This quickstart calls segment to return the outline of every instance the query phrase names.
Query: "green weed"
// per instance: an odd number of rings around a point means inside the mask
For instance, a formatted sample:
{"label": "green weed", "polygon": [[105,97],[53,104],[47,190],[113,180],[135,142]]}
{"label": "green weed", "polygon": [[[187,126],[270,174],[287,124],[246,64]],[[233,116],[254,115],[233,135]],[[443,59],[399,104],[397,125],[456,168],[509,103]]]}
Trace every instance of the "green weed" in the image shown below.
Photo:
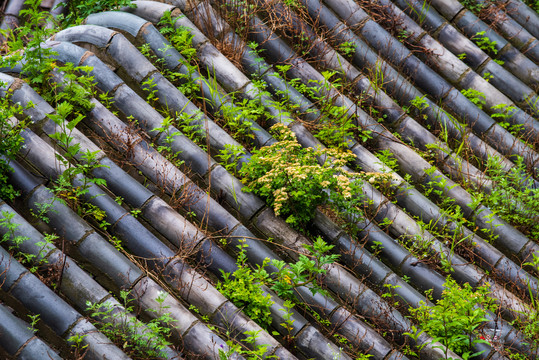
{"label": "green weed", "polygon": [[25,126],[25,122],[21,122],[17,124],[12,124],[10,119],[14,117],[22,115],[22,107],[18,104],[11,104],[9,100],[11,93],[8,93],[8,95],[0,100],[0,154],[3,154],[0,157],[0,198],[8,200],[13,200],[20,193],[14,189],[12,185],[8,183],[8,174],[13,170],[9,163],[14,160],[16,155],[22,148],[24,139],[22,138],[21,133]]}
{"label": "green weed", "polygon": [[461,90],[461,93],[473,103],[480,109],[483,109],[486,103],[486,99],[485,94],[479,91],[472,88],[468,88],[470,89],[465,89]]}
{"label": "green weed", "polygon": [[[240,345],[230,340],[226,342],[229,348],[226,352],[225,350],[219,349],[219,360],[228,360],[234,358],[232,354],[238,354],[243,356],[247,360],[277,359],[277,356],[273,355],[265,356],[267,351],[268,345],[255,345],[253,349],[247,349]],[[249,344],[255,344],[257,338],[260,331],[248,331],[244,334],[248,336],[242,341]]]}
{"label": "green weed", "polygon": [[74,0],[61,5],[68,7],[64,15],[59,16],[58,21],[60,21],[64,27],[72,25],[78,25],[89,15],[109,10],[118,10],[123,7],[135,7],[135,5],[131,3],[131,0]]}
{"label": "green weed", "polygon": [[156,318],[152,319],[146,324],[142,324],[136,317],[128,315],[135,309],[130,300],[128,291],[121,291],[120,296],[124,310],[113,305],[109,302],[102,304],[87,302],[87,309],[90,313],[92,318],[99,319],[96,323],[102,333],[118,346],[123,349],[125,353],[134,358],[141,359],[160,357],[164,356],[162,350],[171,344],[167,339],[171,331],[170,327],[174,322],[169,313],[163,312],[166,308],[163,304],[167,294],[163,293],[154,300],[160,305],[160,309],[154,310],[158,315]]}
{"label": "green weed", "polygon": [[[482,32],[478,32],[473,36],[471,38],[479,47],[481,49],[495,56],[495,55],[499,54],[498,53],[497,47],[496,49],[497,42],[492,40],[486,36],[485,37],[486,31],[480,31]],[[503,61],[495,59],[492,60],[500,65],[502,65],[505,63]]]}
{"label": "green weed", "polygon": [[421,9],[417,10],[412,4],[407,1],[405,2],[407,3],[409,8],[413,11],[414,15],[417,17],[418,21],[419,24],[422,25],[426,18],[430,8],[430,5],[427,0],[423,0]]}
{"label": "green weed", "polygon": [[532,238],[539,239],[539,189],[533,188],[531,176],[526,175],[526,167],[522,158],[519,157],[515,163],[516,167],[507,172],[503,171],[500,159],[493,157],[489,157],[487,164],[487,173],[495,184],[489,196],[483,197],[483,203],[496,214],[506,221],[514,225],[520,230]]}
{"label": "green weed", "polygon": [[263,265],[254,270],[247,265],[246,245],[245,242],[240,240],[240,244],[236,247],[240,250],[236,262],[238,269],[232,274],[222,271],[223,280],[219,282],[216,287],[221,293],[232,301],[237,306],[242,309],[247,316],[264,328],[267,329],[271,323],[271,314],[269,309],[273,303],[270,296],[262,290],[261,285],[269,282],[269,275],[263,267],[269,263],[269,260]]}
{"label": "green weed", "polygon": [[472,353],[472,345],[479,343],[489,343],[479,338],[481,327],[487,320],[487,310],[495,310],[495,306],[489,296],[488,286],[480,286],[474,292],[468,282],[461,287],[451,277],[447,277],[441,299],[437,300],[434,306],[428,306],[424,304],[417,308],[408,309],[412,315],[419,323],[422,329],[433,337],[433,343],[438,341],[445,346],[445,359],[450,359],[447,350],[451,350],[461,355],[465,360],[479,355],[479,353]]}
{"label": "green weed", "polygon": [[461,4],[463,5],[472,12],[477,15],[488,5],[485,4],[489,2],[484,3],[478,2],[474,0],[461,0]]}
{"label": "green weed", "polygon": [[356,47],[354,42],[348,41],[349,42],[344,42],[339,44],[337,48],[344,56],[349,57],[353,57],[356,51]]}
{"label": "green weed", "polygon": [[318,276],[326,273],[325,266],[334,263],[339,257],[339,255],[327,253],[333,248],[333,245],[328,245],[318,236],[312,245],[304,245],[310,255],[301,254],[297,262],[288,266],[284,261],[273,260],[271,264],[275,266],[278,270],[275,278],[272,282],[271,288],[281,297],[291,299],[293,295],[293,290],[298,287],[303,286],[308,286],[313,295],[324,291],[315,283]]}

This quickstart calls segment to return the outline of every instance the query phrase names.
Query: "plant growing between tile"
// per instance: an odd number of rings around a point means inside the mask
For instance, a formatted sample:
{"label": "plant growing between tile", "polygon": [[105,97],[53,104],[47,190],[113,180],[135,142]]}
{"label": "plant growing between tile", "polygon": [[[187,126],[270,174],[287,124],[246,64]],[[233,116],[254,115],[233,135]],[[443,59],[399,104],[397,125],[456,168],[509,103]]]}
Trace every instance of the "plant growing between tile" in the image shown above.
{"label": "plant growing between tile", "polygon": [[[539,350],[539,298],[535,298],[533,294],[532,287],[528,280],[528,290],[531,303],[526,312],[522,314],[524,317],[517,318],[511,323],[520,329],[528,339],[532,340],[530,345],[532,348],[534,353],[537,354]],[[539,269],[539,256],[532,253],[533,257],[532,261],[524,263],[523,266],[529,266],[535,269]],[[509,354],[509,358],[517,360],[521,360],[521,357],[517,357],[521,354]]]}
{"label": "plant growing between tile", "polygon": [[[17,248],[25,241],[29,239],[28,237],[20,235],[15,235],[15,231],[19,228],[20,224],[15,223],[13,220],[16,214],[6,211],[2,211],[2,216],[0,219],[0,227],[4,228],[6,231],[2,237],[1,242],[8,242],[8,241],[13,243],[13,248]],[[9,249],[12,250],[12,248]]]}
{"label": "plant growing between tile", "polygon": [[37,332],[37,328],[36,327],[40,319],[40,314],[38,314],[30,315],[29,313],[28,317],[30,320],[30,325],[28,328],[32,333],[36,333]]}
{"label": "plant growing between tile", "polygon": [[[0,60],[0,67],[13,67],[17,64],[21,64],[23,73],[29,78],[30,83],[38,88],[44,86],[53,60],[49,59],[52,51],[39,45],[52,34],[52,30],[45,29],[41,24],[50,18],[50,14],[39,10],[40,0],[26,0],[25,7],[19,14],[26,18],[25,26],[21,26],[14,29],[2,29],[0,33],[7,39],[5,52]],[[9,162],[21,148],[23,140],[20,133],[24,126],[24,122],[17,125],[10,124],[10,117],[22,114],[22,108],[19,103],[12,106],[9,102],[10,92],[1,100],[0,109],[0,151],[3,155],[0,160],[0,196],[7,199],[13,199],[17,194],[7,182],[6,174],[10,171]]]}
{"label": "plant growing between tile", "polygon": [[479,91],[472,88],[468,88],[470,89],[464,89],[460,92],[480,109],[484,109],[483,108],[486,104],[486,99],[485,94]]}
{"label": "plant growing between tile", "polygon": [[[514,136],[518,138],[521,134],[525,133],[525,129],[523,124],[511,124],[508,120],[511,116],[517,109],[515,106],[511,106],[506,104],[499,104],[492,107],[493,110],[501,110],[501,112],[491,114],[491,117],[497,120],[498,124],[510,132]],[[535,144],[531,144],[532,146]]]}
{"label": "plant growing between tile", "polygon": [[324,79],[320,81],[311,80],[311,84],[319,89],[317,93],[311,92],[310,96],[314,101],[321,113],[321,117],[319,120],[319,125],[315,128],[315,132],[314,136],[324,143],[326,146],[344,150],[348,148],[351,139],[357,138],[361,143],[365,142],[371,138],[371,131],[360,129],[356,124],[357,120],[354,115],[349,115],[347,107],[335,105],[334,100],[327,96],[317,94],[330,93],[332,89],[336,89],[340,91],[344,90],[344,86],[342,78],[337,77],[341,74],[336,71],[324,71],[322,74]]}
{"label": "plant growing between tile", "polygon": [[29,239],[28,237],[21,235],[14,235],[20,225],[12,221],[16,214],[6,211],[2,211],[2,216],[0,219],[0,227],[4,229],[5,233],[0,240],[1,243],[11,243],[8,249],[21,264],[28,264],[33,266],[29,270],[34,273],[37,269],[37,266],[41,263],[46,263],[47,259],[43,259],[37,264],[36,261],[37,255],[23,252],[19,250],[21,244]]}
{"label": "plant growing between tile", "polygon": [[[239,142],[249,146],[255,137],[253,131],[259,130],[252,125],[263,120],[268,115],[264,107],[261,102],[259,97],[254,99],[240,98],[239,94],[233,93],[223,95],[223,101],[225,96],[229,97],[231,102],[227,102],[221,101],[223,104],[216,115],[219,121],[232,137]],[[217,88],[216,80],[213,88]]]}
{"label": "plant growing between tile", "polygon": [[160,127],[152,129],[152,131],[157,131],[161,133],[165,134],[164,141],[165,145],[158,145],[156,150],[164,156],[168,160],[176,166],[179,167],[183,165],[184,161],[179,158],[179,153],[174,151],[172,148],[172,144],[174,141],[175,137],[181,134],[179,131],[173,131],[173,119],[169,116],[164,117]]}
{"label": "plant growing between tile", "polygon": [[260,285],[269,282],[269,275],[264,268],[269,262],[269,260],[265,262],[263,266],[260,266],[253,270],[247,264],[246,246],[245,241],[241,241],[238,246],[239,252],[236,261],[238,268],[233,274],[221,270],[223,280],[219,282],[216,287],[221,293],[232,301],[237,307],[242,309],[247,316],[264,328],[268,328],[272,321],[271,317],[270,308],[273,303],[269,294],[265,293],[262,289]]}
{"label": "plant growing between tile", "polygon": [[[284,306],[285,322],[279,324],[289,333],[293,329],[292,325],[291,310],[294,306],[294,290],[299,287],[307,286],[313,294],[326,292],[317,283],[317,278],[327,272],[326,266],[334,263],[340,255],[328,254],[334,245],[327,245],[319,236],[312,245],[305,245],[308,254],[301,254],[297,262],[288,264],[283,261],[266,259],[263,264],[255,269],[250,268],[247,263],[247,246],[244,240],[240,240],[239,249],[237,260],[238,269],[231,274],[221,270],[223,280],[216,285],[218,289],[247,315],[261,326],[267,329],[272,322],[270,310],[272,303],[270,295],[262,290],[261,285],[269,286],[280,297],[286,300]],[[270,274],[264,269],[270,264],[277,269],[274,273]]]}
{"label": "plant growing between tile", "polygon": [[180,114],[176,114],[176,116],[173,120],[181,132],[186,136],[192,141],[204,150],[207,151],[206,142],[206,131],[200,120],[204,118],[202,112],[192,115],[185,112],[181,112]]}
{"label": "plant growing between tile", "polygon": [[[17,104],[11,104],[9,99],[11,92],[7,96],[0,99],[0,154],[2,154],[0,157],[0,198],[8,200],[12,200],[19,194],[8,181],[8,175],[12,170],[10,165],[10,161],[14,160],[16,155],[21,149],[24,141],[21,134],[25,126],[25,122],[20,122],[15,125],[11,123],[10,118],[22,114],[22,107]],[[0,84],[1,87],[5,84]]]}
{"label": "plant growing between tile", "polygon": [[160,306],[158,310],[154,310],[158,316],[150,321],[145,325],[135,317],[130,315],[134,309],[129,298],[130,295],[128,291],[121,291],[120,296],[124,309],[119,308],[109,302],[103,304],[87,302],[87,309],[90,313],[92,318],[99,319],[96,324],[100,329],[100,331],[124,351],[132,357],[136,359],[144,359],[158,357],[163,357],[163,349],[171,344],[167,339],[170,334],[173,321],[169,313],[165,312],[167,306],[163,306],[167,293],[160,294],[155,300]]}
{"label": "plant growing between tile", "polygon": [[[40,1],[29,0],[24,3],[28,7],[20,13],[28,18],[25,25],[3,33],[9,38],[7,44],[8,56],[4,56],[0,62],[2,66],[12,67],[16,62],[21,64],[21,72],[33,88],[48,102],[56,108],[56,112],[47,115],[59,128],[58,132],[50,135],[62,150],[62,155],[56,155],[58,161],[65,167],[65,171],[58,177],[53,187],[54,192],[61,198],[68,201],[80,215],[89,214],[101,222],[103,218],[96,207],[84,207],[78,199],[86,193],[90,184],[105,185],[104,179],[90,178],[90,173],[95,169],[102,166],[96,162],[97,152],[81,152],[79,144],[75,142],[71,135],[77,125],[93,107],[90,100],[94,95],[92,78],[85,74],[92,69],[84,66],[77,67],[69,63],[59,66],[53,58],[54,53],[50,48],[42,47],[41,43],[52,34],[52,30],[48,30],[42,26],[43,22],[50,20],[50,14],[41,11],[39,7]],[[42,204],[37,214],[39,218],[47,222],[46,212],[51,208],[53,204]],[[51,76],[52,72],[60,73],[64,76],[60,83],[53,82]],[[21,146],[11,139],[10,143],[14,150]],[[80,184],[74,187],[73,182],[76,178],[80,180]],[[20,106],[14,106],[12,112],[21,111]]]}
{"label": "plant growing between tile", "polygon": [[[173,28],[176,18],[172,18],[168,11],[162,18],[159,24],[163,25],[160,31],[169,38],[173,46],[187,59],[183,63],[188,70],[188,74],[174,73],[167,69],[162,72],[171,81],[175,82],[179,81],[178,89],[192,101],[205,101],[210,100],[210,107],[217,110],[213,115],[217,124],[220,124],[235,140],[247,145],[255,137],[253,133],[256,129],[252,125],[265,116],[266,112],[259,99],[246,99],[235,93],[221,93],[220,88],[215,76],[209,75],[208,79],[202,77],[195,81],[193,76],[197,71],[197,66],[195,60],[196,50],[192,44],[193,36],[188,28]],[[179,127],[184,133],[202,147],[206,146],[200,140],[205,137],[205,132],[200,121],[196,119],[196,114],[192,117],[197,121],[188,121],[187,116],[180,115],[181,121]],[[202,94],[200,82],[203,82],[210,94]]]}
{"label": "plant growing between tile", "polygon": [[427,0],[423,0],[421,4],[421,9],[417,10],[410,2],[406,1],[408,5],[409,9],[411,9],[416,17],[418,18],[418,21],[419,25],[422,25],[426,18],[430,8],[430,4]]}
{"label": "plant growing between tile", "polygon": [[539,0],[523,0],[523,2],[531,8],[535,10],[537,12],[539,12]]}
{"label": "plant growing between tile", "polygon": [[238,145],[225,144],[224,149],[220,151],[219,155],[219,159],[221,163],[225,168],[229,172],[235,176],[238,176],[237,164],[237,160],[241,159],[242,156],[245,155],[245,151],[243,147]]}
{"label": "plant growing between tile", "polygon": [[339,259],[339,255],[329,253],[334,246],[326,244],[320,237],[317,237],[312,245],[303,245],[308,252],[308,255],[300,254],[299,259],[296,263],[287,265],[284,261],[272,260],[271,264],[277,268],[277,272],[275,277],[271,282],[271,288],[281,297],[288,299],[292,299],[294,289],[301,286],[308,286],[313,295],[326,292],[316,284],[317,277],[326,273],[326,266],[332,264]]}
{"label": "plant growing between tile", "polygon": [[[345,213],[352,217],[361,218],[362,213],[359,207],[362,203],[362,197],[353,195],[360,194],[359,188],[361,180],[359,175],[346,172],[341,168],[355,155],[332,149],[325,149],[317,150],[310,148],[304,148],[297,142],[294,134],[282,124],[277,124],[270,128],[278,142],[273,145],[254,150],[251,161],[242,167],[240,174],[245,185],[243,191],[252,192],[266,199],[277,215],[286,216],[286,222],[297,228],[307,223],[313,218],[317,206],[324,204],[330,205],[337,214]],[[322,157],[328,159],[319,166],[317,157]]]}
{"label": "plant growing between tile", "polygon": [[507,172],[502,169],[501,160],[495,157],[489,157],[487,164],[487,173],[494,182],[496,184],[489,195],[482,198],[483,203],[503,219],[514,225],[520,230],[534,239],[539,239],[539,189],[533,187],[532,177],[526,174],[526,167],[523,160],[520,156],[515,163],[516,167]]}
{"label": "plant growing between tile", "polygon": [[[471,38],[479,47],[481,49],[485,51],[494,55],[498,55],[498,51],[496,47],[497,43],[496,41],[490,40],[490,38],[489,37],[485,35],[487,31],[480,31],[482,32],[478,32],[473,36]],[[504,61],[496,59],[493,59],[493,61],[500,65],[504,65]]]}
{"label": "plant growing between tile", "polygon": [[94,106],[90,101],[93,95],[93,89],[92,78],[85,75],[77,75],[78,72],[86,73],[91,69],[87,67],[75,67],[70,63],[56,68],[64,74],[62,83],[51,82],[50,88],[45,91],[43,97],[56,107],[56,112],[47,115],[58,127],[59,131],[50,136],[63,151],[62,154],[56,154],[56,160],[66,168],[56,180],[52,188],[58,198],[64,200],[81,216],[90,216],[104,227],[108,225],[104,220],[105,216],[104,212],[97,207],[89,203],[80,201],[81,197],[87,193],[91,185],[106,186],[106,180],[99,178],[93,178],[91,174],[94,170],[105,166],[98,163],[97,158],[99,151],[90,151],[82,152],[79,145],[71,135],[76,127]]}
{"label": "plant growing between tile", "polygon": [[[35,242],[35,246],[39,248],[37,254],[33,253],[27,253],[20,250],[22,243],[30,239],[28,237],[21,235],[14,235],[20,225],[14,222],[15,213],[4,211],[3,210],[0,218],[0,228],[4,229],[5,233],[0,239],[0,243],[8,243],[12,244],[7,248],[21,264],[29,266],[29,272],[36,273],[40,268],[40,266],[48,264],[48,259],[45,257],[52,248],[48,246],[52,244],[60,237],[53,233],[45,233],[42,240]],[[54,283],[52,287],[56,287]]]}
{"label": "plant growing between tile", "polygon": [[73,358],[77,360],[82,359],[84,359],[88,350],[88,348],[89,344],[87,344],[83,345],[84,340],[87,335],[87,334],[76,334],[69,337],[68,341],[71,345],[71,351]]}
{"label": "plant growing between tile", "polygon": [[381,91],[383,91],[383,87],[385,83],[384,80],[384,73],[382,67],[382,61],[378,58],[375,63],[375,67],[367,69],[368,71],[368,76],[370,80],[370,83],[375,92],[378,93]]}
{"label": "plant growing between tile", "polygon": [[[417,308],[408,309],[412,315],[419,323],[422,329],[433,337],[433,343],[438,341],[444,345],[444,359],[450,359],[448,351],[451,350],[461,355],[463,359],[469,359],[475,357],[480,353],[473,353],[472,345],[480,343],[489,343],[481,338],[481,328],[486,322],[487,310],[495,311],[495,306],[489,296],[488,286],[480,286],[474,292],[468,282],[461,287],[449,275],[444,285],[445,289],[442,294],[442,298],[438,300],[434,306],[428,306],[424,304]],[[413,336],[419,335],[414,332]],[[433,299],[428,295],[431,301]]]}
{"label": "plant growing between tile", "polygon": [[[286,334],[284,335],[284,339],[286,343],[291,343],[293,340],[293,334],[292,336],[293,326],[294,322],[292,309],[294,308],[295,304],[290,300],[286,300],[283,304],[283,308],[278,309],[283,312],[283,316],[284,322],[280,324],[285,330]],[[317,313],[313,311],[316,316],[318,316],[317,321],[324,325],[328,326],[331,324],[325,324],[321,321],[323,321]],[[277,335],[280,333],[272,333],[273,335]]]}
{"label": "plant growing between tile", "polygon": [[349,41],[350,42],[345,42],[341,43],[338,45],[338,49],[343,55],[347,57],[351,57],[355,54],[356,50],[356,47],[354,43]]}
{"label": "plant growing between tile", "polygon": [[118,10],[123,7],[136,7],[136,5],[132,4],[130,0],[74,0],[65,3],[63,6],[67,6],[67,11],[58,17],[58,21],[61,22],[64,27],[80,24],[84,18],[91,14],[101,12],[108,10]]}
{"label": "plant growing between tile", "polygon": [[488,2],[484,3],[483,3],[473,0],[460,0],[461,4],[463,5],[475,14],[478,15],[481,11],[483,9],[488,5],[485,4],[489,2],[488,0],[486,1]]}
{"label": "plant growing between tile", "polygon": [[40,87],[45,85],[49,71],[54,60],[51,58],[52,50],[41,46],[41,43],[53,34],[54,30],[41,26],[48,20],[52,20],[50,13],[42,11],[39,7],[41,0],[26,0],[24,9],[20,11],[20,16],[26,18],[25,25],[14,29],[0,30],[3,36],[7,38],[7,50],[8,56],[3,56],[0,61],[1,66],[12,67],[16,64],[21,64],[22,72],[33,86]]}
{"label": "plant growing between tile", "polygon": [[[226,360],[231,359],[233,354],[238,354],[243,356],[247,360],[277,359],[278,357],[274,355],[265,356],[267,351],[268,345],[254,345],[254,349],[249,349],[245,348],[239,344],[230,340],[226,342],[229,348],[226,352],[225,350],[219,349],[219,360]],[[248,336],[242,340],[248,344],[255,344],[257,338],[260,331],[258,331],[248,331],[244,334]]]}
{"label": "plant growing between tile", "polygon": [[[309,123],[309,126],[313,128],[313,135],[327,146],[342,150],[346,150],[354,138],[363,143],[371,138],[371,131],[359,128],[356,124],[357,120],[354,115],[349,115],[347,107],[335,105],[335,100],[324,93],[330,93],[333,89],[344,90],[344,84],[339,71],[322,71],[323,80],[310,80],[308,85],[303,83],[297,78],[288,79],[289,84],[302,94],[310,99],[316,105],[320,115],[315,123]],[[297,108],[288,99],[289,94],[281,90],[276,93],[282,99],[278,107],[288,114],[298,113]],[[286,72],[292,67],[288,65],[275,65],[279,73],[286,79]]]}

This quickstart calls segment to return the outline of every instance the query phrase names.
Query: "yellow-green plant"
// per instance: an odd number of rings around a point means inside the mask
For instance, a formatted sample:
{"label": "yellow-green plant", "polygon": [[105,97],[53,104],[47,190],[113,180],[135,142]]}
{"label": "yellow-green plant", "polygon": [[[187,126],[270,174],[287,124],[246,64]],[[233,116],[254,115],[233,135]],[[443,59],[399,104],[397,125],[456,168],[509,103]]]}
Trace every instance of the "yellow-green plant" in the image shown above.
{"label": "yellow-green plant", "polygon": [[406,1],[407,4],[410,9],[413,13],[416,18],[417,16],[418,22],[421,26],[422,25],[426,18],[430,8],[430,4],[427,0],[423,0],[422,5],[420,10],[417,10],[410,2]]}
{"label": "yellow-green plant", "polygon": [[500,112],[494,113],[491,116],[492,118],[497,120],[500,125],[507,130],[517,138],[521,132],[525,131],[524,124],[511,124],[508,120],[517,109],[517,107],[505,104],[499,104],[492,107],[493,110],[501,110]]}
{"label": "yellow-green plant", "polygon": [[[169,40],[171,44],[186,60],[181,62],[187,68],[187,73],[174,72],[164,67],[162,72],[166,77],[174,83],[177,78],[181,84],[178,87],[181,92],[188,97],[191,98],[199,93],[200,85],[193,81],[192,76],[196,71],[196,49],[193,45],[192,40],[194,36],[188,27],[175,27],[176,17],[172,17],[171,11],[166,11],[158,23],[160,27],[160,32]],[[167,49],[158,49],[164,51]]]}
{"label": "yellow-green plant", "polygon": [[473,0],[462,0],[461,3],[463,5],[475,14],[478,15],[481,11],[482,10],[488,6],[487,4],[489,1],[484,2],[480,2]]}
{"label": "yellow-green plant", "polygon": [[[309,222],[314,216],[317,205],[328,204],[334,210],[339,213],[343,212],[350,216],[360,218],[362,213],[358,206],[362,203],[362,197],[357,195],[361,193],[360,189],[361,181],[358,174],[354,174],[343,170],[343,166],[353,158],[353,154],[332,149],[323,149],[303,148],[297,141],[294,134],[285,126],[281,124],[276,124],[270,129],[278,141],[270,146],[264,147],[253,151],[251,161],[243,166],[240,172],[243,181],[246,185],[242,191],[252,192],[264,198],[277,215],[286,216],[286,222],[297,228]],[[326,159],[323,163],[318,164],[318,158]]]}
{"label": "yellow-green plant", "polygon": [[483,109],[483,107],[486,103],[486,99],[485,94],[479,91],[472,88],[468,88],[470,89],[464,89],[460,92],[480,109]]}
{"label": "yellow-green plant", "polygon": [[3,228],[4,235],[0,239],[0,243],[7,242],[11,244],[9,247],[9,251],[13,253],[15,258],[24,265],[28,265],[30,266],[29,270],[34,273],[38,270],[39,266],[48,263],[48,259],[43,256],[51,249],[47,246],[59,237],[54,234],[46,234],[42,241],[36,242],[35,245],[40,248],[39,252],[37,254],[33,253],[27,253],[20,250],[20,245],[30,239],[23,235],[16,235],[16,231],[20,225],[13,221],[15,214],[7,211],[2,211],[0,219],[0,228]]}
{"label": "yellow-green plant", "polygon": [[[496,47],[497,43],[496,41],[492,40],[487,36],[486,35],[486,31],[480,31],[482,32],[478,32],[473,36],[471,38],[479,47],[481,49],[492,54],[493,55],[497,55],[498,51]],[[505,61],[494,59],[492,60],[500,65],[503,65]]]}
{"label": "yellow-green plant", "polygon": [[354,42],[348,41],[346,42],[340,43],[338,46],[338,50],[343,54],[348,57],[352,57],[355,53],[356,51],[356,47]]}

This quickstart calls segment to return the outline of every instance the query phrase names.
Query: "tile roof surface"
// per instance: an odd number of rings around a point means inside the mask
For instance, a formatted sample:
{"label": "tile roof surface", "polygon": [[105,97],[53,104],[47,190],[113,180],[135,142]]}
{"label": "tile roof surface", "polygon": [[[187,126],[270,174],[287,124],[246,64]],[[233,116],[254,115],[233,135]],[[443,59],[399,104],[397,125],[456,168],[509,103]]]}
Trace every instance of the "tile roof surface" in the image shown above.
{"label": "tile roof surface", "polygon": [[[474,288],[486,285],[498,311],[486,311],[484,323],[474,332],[476,359],[537,358],[538,342],[517,325],[537,313],[538,279],[539,231],[519,226],[487,200],[503,185],[486,167],[496,158],[503,173],[527,179],[513,188],[537,200],[539,188],[539,13],[520,1],[395,0],[199,1],[172,0],[168,3],[133,0],[134,6],[90,14],[81,24],[58,31],[40,45],[60,64],[83,65],[104,97],[94,96],[79,123],[71,129],[54,118],[62,110],[30,85],[21,62],[0,72],[0,96],[24,107],[24,117],[8,119],[13,126],[28,118],[21,133],[25,145],[10,162],[7,182],[21,194],[16,199],[0,199],[0,233],[5,238],[0,249],[0,356],[7,358],[34,359],[84,358],[89,359],[163,358],[172,359],[251,359],[230,344],[265,346],[261,353],[281,359],[357,359],[364,353],[379,360],[461,358],[424,331],[415,338],[408,334],[420,328],[408,310],[442,299],[448,276]],[[337,144],[354,155],[342,172],[362,172],[365,179],[352,196],[361,198],[364,217],[333,213],[322,205],[301,229],[294,228],[259,196],[245,190],[237,169],[256,160],[256,149],[280,144],[268,128],[279,123],[289,128],[301,146],[321,149],[332,145],[315,135],[323,124],[341,119],[352,119],[357,129]],[[218,282],[239,268],[237,247],[245,245],[246,264],[265,267],[269,274],[279,272],[275,262],[294,264],[319,235],[339,256],[316,280],[323,293],[306,284],[294,289],[295,308],[285,312],[285,298],[263,283],[258,286],[272,300],[267,330],[245,314],[243,306],[228,299]],[[149,327],[165,313],[171,318],[169,341],[154,355],[142,356],[132,351],[135,342],[158,346]],[[54,190],[58,180],[78,163],[85,164],[84,152],[94,152],[92,171],[72,177],[73,189],[86,189],[80,199]],[[11,29],[23,24],[23,1],[6,1],[0,29]],[[172,28],[187,29],[192,36],[191,54],[159,31],[167,14]],[[107,339],[103,324],[108,322],[134,333],[122,345]],[[539,209],[510,194],[515,211],[539,222]],[[80,150],[70,159],[58,135],[67,131]],[[65,73],[52,68],[48,79],[62,88],[71,81]],[[111,307],[116,316],[101,318],[87,304]],[[67,9],[49,1],[40,5],[55,18]],[[242,154],[232,166],[220,155],[233,148]],[[246,116],[245,104],[265,109],[258,119]],[[326,111],[324,99],[341,108],[340,118]],[[247,334],[257,334],[253,344],[246,340]],[[224,122],[228,112],[237,125]],[[38,313],[37,333],[31,320]],[[301,93],[299,84],[314,88]]]}

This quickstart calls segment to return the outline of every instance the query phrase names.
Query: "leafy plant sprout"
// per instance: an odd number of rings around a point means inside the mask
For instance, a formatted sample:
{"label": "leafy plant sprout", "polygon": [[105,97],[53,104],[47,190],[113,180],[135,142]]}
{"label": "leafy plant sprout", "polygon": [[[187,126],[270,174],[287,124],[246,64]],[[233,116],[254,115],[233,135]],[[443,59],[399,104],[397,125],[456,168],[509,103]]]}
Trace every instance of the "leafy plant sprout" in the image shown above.
{"label": "leafy plant sprout", "polygon": [[[479,48],[485,51],[494,55],[498,55],[498,51],[496,47],[497,43],[496,41],[491,40],[485,35],[487,31],[480,31],[482,32],[478,32],[471,38],[479,47]],[[495,59],[492,60],[500,65],[502,65],[505,63],[501,60]]]}
{"label": "leafy plant sprout", "polygon": [[496,185],[489,196],[485,196],[483,200],[489,207],[493,211],[507,221],[515,225],[522,231],[528,234],[533,238],[539,238],[539,189],[531,187],[531,177],[526,175],[526,168],[522,158],[518,158],[516,162],[516,167],[507,173],[502,170],[500,160],[495,157],[489,157],[487,164],[487,172]]}
{"label": "leafy plant sprout", "polygon": [[[312,245],[305,245],[306,254],[301,254],[297,262],[289,264],[283,261],[266,259],[262,265],[252,269],[247,263],[246,251],[248,246],[244,240],[240,240],[237,262],[238,268],[234,273],[230,274],[221,270],[223,280],[217,284],[217,288],[247,314],[251,318],[264,328],[268,328],[271,323],[271,317],[270,308],[273,303],[270,296],[262,290],[261,286],[266,285],[276,292],[280,297],[286,299],[284,304],[285,322],[280,325],[290,332],[294,321],[291,317],[291,310],[294,306],[294,290],[299,287],[307,286],[313,294],[326,292],[317,283],[317,277],[327,272],[325,267],[336,262],[340,255],[328,253],[334,247],[325,243],[319,236]],[[276,268],[275,273],[269,274],[265,269],[270,264]]]}
{"label": "leafy plant sprout", "polygon": [[14,125],[10,119],[22,113],[22,108],[19,104],[11,105],[9,99],[10,94],[0,100],[0,154],[3,154],[0,157],[0,198],[12,200],[19,194],[8,181],[7,175],[12,171],[10,162],[15,159],[16,154],[20,151],[23,145],[23,139],[20,134],[25,126],[25,122],[19,122]]}
{"label": "leafy plant sprout", "polygon": [[101,304],[87,302],[87,309],[93,318],[100,319],[96,321],[100,331],[134,357],[142,359],[150,357],[163,357],[163,349],[172,344],[167,340],[171,331],[170,326],[173,321],[169,313],[164,312],[163,304],[167,295],[165,292],[161,294],[154,300],[160,305],[160,309],[155,310],[158,314],[157,318],[152,319],[145,325],[132,315],[134,308],[129,298],[130,294],[126,291],[121,291],[120,296],[123,307],[119,307],[110,302],[106,302]]}
{"label": "leafy plant sprout", "polygon": [[356,51],[356,47],[354,43],[352,42],[344,42],[340,44],[339,44],[338,48],[341,53],[348,57],[352,57],[355,53]]}
{"label": "leafy plant sprout", "polygon": [[238,248],[240,250],[236,261],[238,268],[233,274],[228,273],[221,270],[223,281],[217,284],[217,289],[236,304],[240,308],[252,319],[264,328],[268,328],[271,323],[271,314],[269,310],[273,303],[269,294],[264,293],[260,285],[265,283],[269,280],[269,275],[264,268],[269,262],[265,262],[264,265],[253,270],[247,265],[247,258],[245,249],[247,246],[244,241],[240,241]]}
{"label": "leafy plant sprout", "polygon": [[459,354],[466,359],[475,357],[480,354],[472,352],[472,345],[480,343],[488,343],[481,334],[481,328],[485,323],[487,310],[495,310],[494,304],[488,298],[488,286],[482,286],[473,291],[468,283],[461,287],[449,276],[444,285],[445,289],[441,299],[433,306],[423,305],[417,308],[409,308],[413,317],[417,319],[423,330],[433,336],[433,341],[440,341],[445,347],[444,359],[450,359],[448,350],[452,350]]}
{"label": "leafy plant sprout", "polygon": [[465,96],[480,109],[483,109],[486,103],[485,95],[481,92],[477,90],[470,88],[471,89],[462,90],[461,93]]}

